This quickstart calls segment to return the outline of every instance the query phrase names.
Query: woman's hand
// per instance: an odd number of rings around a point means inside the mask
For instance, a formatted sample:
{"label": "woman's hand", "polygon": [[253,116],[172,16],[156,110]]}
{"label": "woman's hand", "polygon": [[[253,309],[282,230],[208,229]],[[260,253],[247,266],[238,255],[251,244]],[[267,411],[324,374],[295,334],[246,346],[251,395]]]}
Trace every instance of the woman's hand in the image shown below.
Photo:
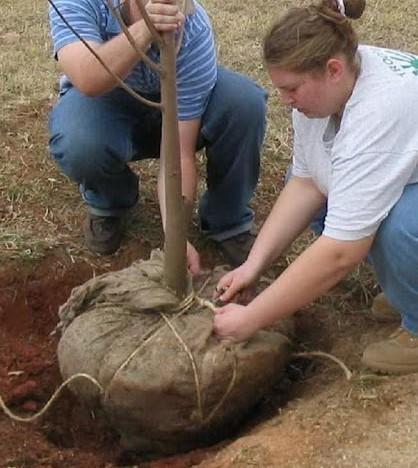
{"label": "woman's hand", "polygon": [[219,299],[223,302],[228,302],[232,300],[243,302],[248,302],[252,296],[252,292],[249,288],[257,281],[258,276],[253,268],[246,262],[242,264],[242,265],[223,276],[218,283],[215,290],[215,299]]}
{"label": "woman's hand", "polygon": [[185,18],[184,14],[181,12],[179,7],[174,0],[150,0],[146,5],[146,10],[150,19],[157,31],[162,32],[173,31],[178,29],[184,24]]}
{"label": "woman's hand", "polygon": [[219,339],[232,342],[238,342],[247,340],[260,328],[247,306],[231,303],[223,307],[216,309],[213,326],[214,332],[218,337]]}

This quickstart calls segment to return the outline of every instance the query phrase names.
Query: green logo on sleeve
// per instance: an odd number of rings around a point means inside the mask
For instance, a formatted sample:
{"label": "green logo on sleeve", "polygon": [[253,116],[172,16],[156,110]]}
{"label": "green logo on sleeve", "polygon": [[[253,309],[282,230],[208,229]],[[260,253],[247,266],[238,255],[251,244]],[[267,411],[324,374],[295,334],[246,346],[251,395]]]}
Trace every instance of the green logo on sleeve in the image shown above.
{"label": "green logo on sleeve", "polygon": [[388,66],[390,70],[403,77],[412,74],[418,77],[418,57],[410,53],[396,51],[387,49],[388,50],[381,50],[377,53],[382,59],[383,63],[384,63]]}

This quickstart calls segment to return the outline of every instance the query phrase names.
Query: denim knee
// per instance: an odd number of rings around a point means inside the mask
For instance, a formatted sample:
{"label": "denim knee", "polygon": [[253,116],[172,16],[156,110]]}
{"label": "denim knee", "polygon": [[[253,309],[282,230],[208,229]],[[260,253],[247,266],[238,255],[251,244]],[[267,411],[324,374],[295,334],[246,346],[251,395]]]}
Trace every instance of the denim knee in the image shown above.
{"label": "denim knee", "polygon": [[415,215],[416,205],[418,201],[418,184],[411,184],[406,187],[401,198],[391,211],[378,230],[370,253],[370,257],[377,276],[378,281],[389,300],[397,310],[401,313],[403,326],[414,333],[418,333],[418,284],[417,280],[418,262],[418,220]]}
{"label": "denim knee", "polygon": [[229,107],[232,111],[229,116],[229,131],[234,132],[234,128],[239,129],[240,139],[245,140],[245,136],[257,139],[255,143],[260,146],[263,140],[266,125],[267,103],[267,94],[265,90],[249,80],[247,81],[242,81],[239,91],[229,97]]}
{"label": "denim knee", "polygon": [[417,239],[418,232],[413,232],[418,228],[411,226],[412,223],[404,213],[398,213],[399,210],[396,204],[387,218],[381,225],[376,235],[371,254],[385,256],[396,255],[396,259],[403,255],[406,260],[411,257],[410,247],[418,247],[418,237]]}
{"label": "denim knee", "polygon": [[73,126],[73,128],[62,129],[58,132],[51,135],[49,146],[53,158],[60,166],[63,172],[71,179],[79,183],[91,179],[97,178],[98,174],[106,169],[106,165],[109,158],[109,151],[103,138],[99,138],[91,129]]}
{"label": "denim knee", "polygon": [[266,123],[267,95],[265,90],[245,76],[222,67],[218,67],[218,81],[210,97],[207,109],[202,117],[202,129],[203,135],[207,141],[213,142],[223,135],[228,135],[228,141],[234,140],[234,144],[244,145],[248,144],[261,146],[264,137],[265,121]]}
{"label": "denim knee", "polygon": [[267,95],[266,91],[255,84],[250,82],[242,91],[242,95],[236,96],[236,101],[231,103],[235,111],[234,115],[237,116],[239,122],[243,125],[253,128],[261,129],[264,131],[267,109]]}

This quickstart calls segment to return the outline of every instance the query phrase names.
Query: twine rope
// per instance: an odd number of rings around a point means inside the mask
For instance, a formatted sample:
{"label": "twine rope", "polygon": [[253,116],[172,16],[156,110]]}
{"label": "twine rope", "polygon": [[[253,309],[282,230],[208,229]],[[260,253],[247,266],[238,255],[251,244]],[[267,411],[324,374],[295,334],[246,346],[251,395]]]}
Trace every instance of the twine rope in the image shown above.
{"label": "twine rope", "polygon": [[174,326],[166,316],[162,312],[161,315],[166,323],[182,346],[190,360],[193,372],[194,379],[196,391],[197,405],[198,409],[198,413],[200,421],[203,421],[203,416],[202,401],[200,380],[198,372],[196,363],[193,355],[190,349],[184,341]]}
{"label": "twine rope", "polygon": [[[106,389],[93,377],[85,373],[78,373],[65,380],[57,389],[45,405],[40,411],[29,417],[22,417],[14,414],[7,406],[0,395],[0,407],[8,417],[15,421],[28,423],[35,421],[45,414],[53,403],[67,386],[76,380],[86,379],[98,388],[101,395],[104,395],[104,400],[108,397],[110,388],[115,378],[129,363],[139,352],[142,348],[154,338],[163,330],[167,325],[178,341],[188,357],[192,369],[196,392],[196,399],[199,421],[203,426],[210,422],[225,402],[233,389],[236,382],[238,364],[236,356],[232,348],[228,347],[227,350],[232,353],[232,372],[231,379],[224,394],[208,415],[205,418],[203,414],[202,395],[202,391],[198,369],[194,356],[189,347],[175,327],[170,319],[164,313],[158,312],[162,319],[150,330],[144,335],[139,346],[128,356],[115,372]],[[196,303],[200,306],[208,308],[214,313],[215,307],[210,301],[200,298],[196,293],[192,292],[176,307],[171,312],[177,312],[174,318],[175,319],[181,316],[188,311]],[[347,380],[351,380],[353,375],[346,365],[339,359],[330,354],[319,351],[305,352],[293,353],[292,357],[320,357],[330,359],[335,362],[342,368]],[[210,278],[208,278],[202,287],[198,292],[200,294],[206,286]]]}
{"label": "twine rope", "polygon": [[29,417],[22,417],[15,414],[11,412],[4,402],[4,401],[0,395],[0,406],[6,415],[14,421],[30,423],[40,418],[49,409],[52,404],[58,397],[66,386],[67,386],[75,380],[87,379],[94,385],[96,386],[101,394],[104,393],[104,390],[100,383],[90,375],[83,373],[78,373],[65,380],[57,389],[45,405],[40,411]]}
{"label": "twine rope", "polygon": [[[207,424],[215,415],[225,402],[235,385],[237,372],[237,362],[235,354],[233,352],[233,362],[231,379],[224,394],[216,405],[212,410],[207,417],[203,417],[202,392],[198,368],[194,357],[189,347],[175,327],[170,319],[164,313],[159,312],[160,317],[165,321],[162,325],[160,320],[155,327],[142,338],[140,344],[125,360],[116,371],[107,386],[105,393],[105,399],[108,397],[112,384],[117,376],[127,367],[130,362],[143,348],[148,343],[154,338],[163,330],[167,325],[178,341],[188,357],[192,369],[195,386],[196,396],[196,400],[199,422],[203,425]],[[201,298],[193,291],[171,311],[176,313],[174,320],[185,314],[195,304],[210,309],[213,313],[216,308],[210,301]],[[200,294],[205,288],[211,278],[209,277],[197,293]]]}
{"label": "twine rope", "polygon": [[[76,380],[86,379],[98,388],[100,395],[103,395],[104,399],[108,397],[110,388],[115,378],[129,363],[139,352],[142,348],[154,338],[163,330],[167,325],[178,341],[188,357],[192,368],[196,391],[196,399],[199,421],[203,425],[207,424],[215,415],[225,402],[235,385],[237,372],[237,360],[235,354],[232,349],[228,348],[232,355],[232,377],[224,394],[208,415],[204,418],[202,402],[202,392],[198,368],[194,357],[189,347],[175,327],[172,322],[163,312],[158,313],[162,319],[150,330],[143,336],[140,344],[125,360],[115,372],[106,389],[93,377],[85,373],[77,373],[65,380],[56,390],[41,410],[33,415],[28,417],[22,417],[14,414],[7,406],[0,395],[0,407],[6,415],[14,421],[30,423],[35,421],[44,415],[66,387]],[[208,308],[214,312],[215,306],[209,301],[201,298],[193,292],[171,311],[176,312],[175,319],[185,314],[195,304]],[[200,290],[199,293],[205,288],[210,278],[208,278]]]}
{"label": "twine rope", "polygon": [[320,351],[308,351],[304,352],[300,352],[294,353],[291,356],[296,357],[308,358],[313,357],[319,357],[329,359],[333,361],[338,364],[343,371],[347,380],[349,381],[353,378],[353,373],[349,369],[343,361],[331,354]]}

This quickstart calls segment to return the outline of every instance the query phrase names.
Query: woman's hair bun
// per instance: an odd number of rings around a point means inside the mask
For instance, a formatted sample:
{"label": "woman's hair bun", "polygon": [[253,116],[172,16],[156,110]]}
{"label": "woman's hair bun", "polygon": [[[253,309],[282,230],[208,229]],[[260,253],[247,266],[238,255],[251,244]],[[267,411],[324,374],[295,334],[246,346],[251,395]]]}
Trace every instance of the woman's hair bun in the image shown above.
{"label": "woman's hair bun", "polygon": [[353,19],[357,19],[361,17],[364,11],[366,5],[366,1],[364,0],[344,0],[345,11],[345,15],[349,18]]}

